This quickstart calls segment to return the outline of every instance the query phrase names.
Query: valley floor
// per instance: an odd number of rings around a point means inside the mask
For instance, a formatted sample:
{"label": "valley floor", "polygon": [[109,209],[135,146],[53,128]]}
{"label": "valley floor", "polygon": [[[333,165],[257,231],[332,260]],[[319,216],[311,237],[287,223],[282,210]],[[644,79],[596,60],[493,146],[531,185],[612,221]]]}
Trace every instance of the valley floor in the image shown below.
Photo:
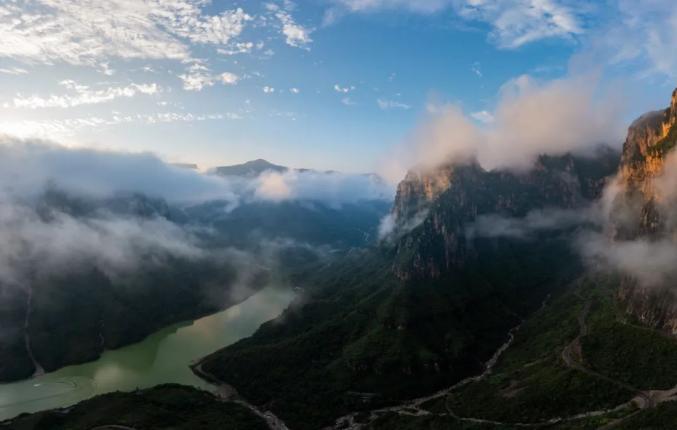
{"label": "valley floor", "polygon": [[[488,362],[480,375],[467,378],[446,389],[395,405],[345,415],[324,430],[417,430],[540,429],[567,430],[607,429],[677,429],[677,369],[672,364],[677,362],[677,342],[661,333],[646,328],[629,319],[617,306],[613,278],[591,277],[577,281],[572,288],[548,300],[539,311],[511,330],[506,341]],[[291,428],[264,405],[253,405],[241,397],[237,391],[204,369],[200,361],[192,367],[196,374],[220,387],[219,397],[187,387],[169,385],[129,394],[116,393],[97,397],[71,408],[26,415],[0,425],[2,430],[80,429],[93,430],[116,429],[130,430],[172,428],[210,429],[214,428],[287,430]]]}

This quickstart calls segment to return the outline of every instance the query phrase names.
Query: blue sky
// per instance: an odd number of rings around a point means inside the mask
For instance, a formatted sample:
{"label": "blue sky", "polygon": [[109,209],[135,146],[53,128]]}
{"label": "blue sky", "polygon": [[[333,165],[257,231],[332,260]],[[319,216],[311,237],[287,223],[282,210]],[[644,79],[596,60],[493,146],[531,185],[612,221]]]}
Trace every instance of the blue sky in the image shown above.
{"label": "blue sky", "polygon": [[613,0],[593,2],[574,0],[302,0],[291,1],[119,0],[7,0],[0,8],[0,132],[26,138],[38,137],[69,145],[128,151],[152,151],[168,161],[197,163],[203,168],[261,158],[287,165],[358,172],[378,170],[385,157],[412,136],[436,106],[455,105],[480,128],[490,128],[505,85],[525,76],[542,85],[583,74],[595,74],[595,93],[621,92],[622,116],[626,121],[646,110],[666,106],[677,72],[677,3],[671,0]]}

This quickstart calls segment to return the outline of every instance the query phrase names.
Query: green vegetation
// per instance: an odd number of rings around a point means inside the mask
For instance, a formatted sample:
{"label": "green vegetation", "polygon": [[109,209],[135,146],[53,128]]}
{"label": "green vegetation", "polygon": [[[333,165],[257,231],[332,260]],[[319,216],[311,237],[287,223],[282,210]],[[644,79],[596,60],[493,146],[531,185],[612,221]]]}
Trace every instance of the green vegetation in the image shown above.
{"label": "green vegetation", "polygon": [[380,417],[365,427],[368,430],[494,430],[498,428],[494,425],[488,424],[464,423],[450,416],[433,416],[417,417],[407,416],[391,413]]}
{"label": "green vegetation", "polygon": [[569,275],[552,269],[544,260],[560,254],[540,251],[548,247],[560,249],[559,243],[544,241],[535,252],[521,254],[525,258],[514,258],[517,246],[506,245],[483,249],[485,259],[438,281],[401,282],[390,274],[387,255],[374,251],[361,251],[315,273],[301,285],[307,285],[305,297],[277,320],[264,325],[252,338],[243,340],[208,358],[203,367],[219,379],[235,386],[244,397],[256,404],[267,405],[293,428],[314,429],[327,425],[343,414],[372,408],[425,394],[450,385],[467,376],[480,373],[484,363],[506,339],[506,333],[520,322],[520,315],[527,314],[539,306],[545,294],[559,286],[558,276],[564,279]]}
{"label": "green vegetation", "polygon": [[[359,408],[363,401],[360,392],[371,392],[361,387],[369,386],[369,368],[350,368],[365,350],[358,345],[351,348],[346,347],[354,339],[358,341],[370,325],[379,323],[378,314],[387,313],[387,306],[379,306],[398,289],[398,283],[385,274],[382,261],[370,260],[371,265],[352,266],[348,263],[341,267],[332,266],[318,273],[317,277],[327,276],[327,282],[322,285],[330,291],[306,290],[304,295],[278,319],[262,326],[252,338],[242,340],[222,352],[209,356],[202,368],[236,387],[243,396],[255,404],[266,404],[293,428],[318,428],[330,418]],[[398,356],[376,356],[366,358],[371,366],[386,369],[391,365],[386,361]],[[378,345],[396,351],[399,345],[383,336],[386,345]],[[397,323],[393,320],[387,331],[396,332]],[[347,260],[353,262],[362,257],[361,253]],[[365,376],[352,378],[356,373]],[[347,356],[341,355],[345,347]]]}
{"label": "green vegetation", "polygon": [[130,393],[115,393],[99,396],[80,403],[72,408],[22,415],[13,420],[0,424],[1,430],[88,430],[110,426],[126,426],[138,430],[165,429],[182,430],[217,429],[240,430],[267,430],[268,426],[263,420],[243,406],[235,403],[221,401],[211,394],[188,387],[177,385],[164,385],[147,390]]}
{"label": "green vegetation", "polygon": [[663,403],[652,409],[643,410],[632,416],[624,420],[614,427],[615,430],[674,430],[677,426],[677,402],[673,401]]}
{"label": "green vegetation", "polygon": [[[380,417],[365,427],[369,430],[520,430],[526,427],[507,424],[480,423],[463,420],[447,415],[408,416],[391,413]],[[613,423],[616,418],[627,415],[629,411],[623,411],[616,414],[612,414],[602,417],[595,417],[557,423],[540,425],[534,428],[549,430],[597,430],[605,425]],[[632,429],[673,430],[674,427],[669,426],[663,427],[615,427],[613,428]],[[666,424],[674,422],[665,417],[662,422]]]}
{"label": "green vegetation", "polygon": [[[509,330],[538,308],[545,296],[559,290],[583,270],[570,246],[571,230],[567,228],[536,232],[528,237],[469,237],[466,229],[479,215],[491,213],[520,218],[534,209],[550,207],[577,207],[598,196],[606,176],[616,169],[619,154],[608,152],[591,162],[572,157],[541,157],[539,168],[526,175],[484,171],[478,165],[453,166],[453,185],[431,204],[425,221],[384,248],[355,252],[347,258],[298,281],[305,289],[305,297],[276,321],[266,324],[253,336],[210,356],[202,367],[217,378],[235,386],[244,397],[255,404],[268,406],[292,428],[303,430],[321,428],[348,412],[367,410],[429,393],[481,372],[484,364],[505,340]],[[544,369],[539,379],[548,379],[551,389],[569,388],[568,394],[585,391],[578,375]],[[610,388],[601,395],[610,403],[619,396]]]}
{"label": "green vegetation", "polygon": [[587,366],[604,375],[625,383],[638,389],[668,389],[677,385],[677,368],[673,365],[677,360],[677,341],[673,338],[652,329],[638,325],[619,307],[613,286],[618,284],[617,279],[613,282],[600,284],[593,289],[594,299],[590,314],[588,318],[589,333],[581,339],[582,353]]}
{"label": "green vegetation", "polygon": [[[219,310],[245,298],[232,296],[230,286],[245,279],[252,292],[268,281],[279,282],[294,272],[315,264],[332,250],[363,245],[375,237],[380,219],[388,210],[389,203],[382,201],[361,202],[334,208],[324,205],[296,202],[265,203],[255,202],[226,210],[223,202],[212,202],[185,208],[172,207],[162,200],[135,194],[123,194],[102,200],[75,196],[50,187],[39,200],[40,213],[48,219],[56,214],[64,213],[78,219],[86,220],[108,213],[123,217],[158,218],[170,220],[178,225],[186,225],[199,236],[201,247],[208,251],[203,258],[179,258],[159,252],[140,252],[134,270],[113,270],[96,261],[79,261],[71,266],[43,269],[40,261],[24,261],[27,275],[20,287],[0,285],[0,298],[6,307],[0,314],[0,381],[7,382],[29,377],[35,370],[26,347],[26,333],[35,358],[47,372],[69,365],[95,360],[104,349],[115,349],[141,340],[155,331],[177,322],[194,319]],[[233,260],[223,250],[232,246],[265,258],[258,269],[239,259]],[[33,293],[27,333],[25,327],[29,288]],[[240,270],[249,273],[242,279],[237,278]]]}
{"label": "green vegetation", "polygon": [[582,339],[583,352],[590,366],[601,373],[629,384],[639,389],[668,389],[677,385],[677,343],[675,339],[647,328],[635,326],[615,321],[607,325],[598,328]]}
{"label": "green vegetation", "polygon": [[581,294],[592,295],[593,282],[581,281],[575,290],[563,294],[527,321],[517,333],[513,343],[503,356],[490,376],[481,381],[467,385],[450,395],[445,404],[459,416],[481,418],[504,422],[539,422],[558,417],[566,417],[593,410],[610,409],[629,400],[634,394],[609,382],[567,367],[561,358],[562,351],[579,333],[578,317],[587,299]]}
{"label": "green vegetation", "polygon": [[[463,387],[448,396],[424,405],[431,413],[486,419],[501,422],[542,422],[555,417],[568,417],[595,410],[613,409],[634,397],[635,393],[623,388],[621,384],[626,383],[641,389],[666,389],[677,385],[676,374],[673,364],[677,358],[677,341],[650,329],[625,323],[625,314],[618,308],[615,295],[618,278],[597,276],[585,278],[572,290],[554,299],[550,304],[527,321],[518,332],[513,343],[500,360],[491,375],[482,380]],[[563,422],[546,428],[567,429],[595,429],[619,419],[620,426],[614,428],[641,429],[672,429],[677,419],[677,403],[669,403],[656,408],[635,413],[630,407],[596,417]],[[561,357],[562,351],[580,332],[578,317],[582,315],[585,303],[591,304],[585,323],[587,334],[581,338],[583,365],[605,376],[620,381],[616,384],[595,376],[567,367]]]}
{"label": "green vegetation", "polygon": [[4,288],[0,283],[0,302],[3,306],[3,310],[0,314],[0,382],[4,379],[13,379],[26,378],[32,375],[35,370],[25,346],[24,328],[27,300],[27,293],[23,291],[16,292],[13,288]]}
{"label": "green vegetation", "polygon": [[611,409],[629,400],[632,396],[631,392],[619,388],[611,383],[588,376],[581,372],[569,369],[552,360],[527,366],[522,372],[497,375],[469,386],[450,396],[448,400],[450,408],[459,416],[484,418],[504,422],[540,422],[559,417],[567,417],[593,410]]}

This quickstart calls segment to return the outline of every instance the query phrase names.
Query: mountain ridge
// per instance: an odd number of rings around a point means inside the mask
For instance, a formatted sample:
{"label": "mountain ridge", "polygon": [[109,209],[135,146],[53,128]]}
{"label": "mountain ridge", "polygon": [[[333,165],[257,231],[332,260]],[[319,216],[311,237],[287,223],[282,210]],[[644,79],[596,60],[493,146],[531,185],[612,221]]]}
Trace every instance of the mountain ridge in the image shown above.
{"label": "mountain ridge", "polygon": [[[303,299],[254,335],[210,356],[202,365],[205,370],[232,385],[252,403],[266,406],[294,428],[309,429],[325,426],[346,412],[384,405],[445,387],[477,372],[505,340],[507,332],[541,305],[544,298],[572,280],[574,273],[582,269],[568,243],[570,228],[544,232],[529,240],[478,237],[471,240],[465,237],[465,225],[481,214],[503,208],[515,216],[560,201],[573,208],[581,207],[601,190],[601,181],[617,167],[618,153],[603,153],[597,160],[579,163],[569,156],[548,158],[536,175],[545,179],[535,184],[511,172],[487,172],[476,165],[460,165],[443,171],[453,174],[434,183],[445,185],[436,188],[414,183],[411,189],[429,194],[418,197],[401,184],[399,198],[393,206],[394,213],[415,215],[420,210],[419,201],[429,205],[423,223],[398,237],[320,270],[295,278],[304,291]],[[558,198],[561,187],[571,183],[572,192]],[[414,201],[415,209],[402,208],[403,201]],[[573,171],[579,172],[580,181],[571,181]],[[514,201],[513,197],[524,193],[524,189],[531,192]],[[547,197],[533,198],[543,189]],[[420,179],[408,175],[408,182]],[[305,357],[298,364],[294,357]]]}
{"label": "mountain ridge", "polygon": [[[262,325],[254,334],[201,360],[200,367],[217,381],[230,384],[250,403],[273,413],[293,429],[383,429],[456,428],[470,429],[540,427],[556,430],[586,430],[592,428],[673,428],[675,413],[677,341],[674,337],[677,303],[668,283],[661,288],[644,288],[635,278],[612,267],[591,264],[575,245],[582,232],[608,235],[608,248],[637,240],[650,244],[671,238],[670,200],[662,198],[654,183],[663,173],[673,152],[677,105],[677,90],[668,109],[642,116],[630,126],[622,154],[604,149],[587,158],[570,155],[539,157],[531,172],[488,171],[475,163],[447,164],[432,172],[410,171],[402,182],[389,216],[395,217],[392,236],[374,246],[351,249],[337,259],[294,273],[290,278],[298,286],[299,298],[278,318]],[[493,222],[504,219],[528,225],[531,214],[547,210],[578,214],[571,222],[546,224],[546,228],[533,228],[529,234],[467,234],[486,215]],[[628,218],[592,221],[586,211],[599,204],[614,190],[612,212],[630,209]]]}

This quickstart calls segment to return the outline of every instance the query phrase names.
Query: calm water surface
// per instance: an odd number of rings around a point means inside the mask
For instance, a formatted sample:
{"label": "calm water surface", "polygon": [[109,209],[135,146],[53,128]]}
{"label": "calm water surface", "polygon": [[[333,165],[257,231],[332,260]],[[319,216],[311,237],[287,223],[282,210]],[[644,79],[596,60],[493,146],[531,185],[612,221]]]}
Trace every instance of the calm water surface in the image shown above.
{"label": "calm water surface", "polygon": [[285,289],[266,288],[240,304],[223,311],[192,322],[177,324],[158,331],[139,343],[111,351],[104,352],[98,360],[80,365],[69,366],[33,379],[7,384],[0,384],[0,420],[11,418],[21,413],[68,406],[96,395],[116,391],[129,391],[139,388],[145,388],[164,383],[180,383],[210,390],[214,387],[192,374],[188,364],[252,334],[262,323],[278,316],[293,299],[293,291]]}

